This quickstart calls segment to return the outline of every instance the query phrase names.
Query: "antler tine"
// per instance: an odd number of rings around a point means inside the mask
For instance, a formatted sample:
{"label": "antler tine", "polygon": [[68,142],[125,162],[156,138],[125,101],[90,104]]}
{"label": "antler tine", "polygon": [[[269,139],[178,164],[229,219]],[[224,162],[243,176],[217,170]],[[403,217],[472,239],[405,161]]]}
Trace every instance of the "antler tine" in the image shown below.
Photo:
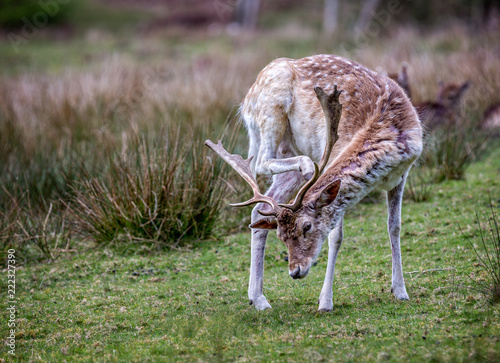
{"label": "antler tine", "polygon": [[264,212],[270,215],[277,215],[280,208],[279,207],[275,200],[268,196],[261,194],[256,180],[253,175],[250,165],[251,158],[245,160],[239,155],[235,154],[231,154],[225,150],[220,140],[219,140],[217,145],[207,139],[204,144],[214,151],[227,163],[249,184],[253,191],[254,197],[245,202],[233,204],[229,205],[236,207],[242,207],[261,202],[269,204],[272,208],[272,212]]}
{"label": "antler tine", "polygon": [[298,210],[302,206],[302,202],[305,195],[305,194],[310,187],[316,182],[320,175],[319,167],[315,162],[314,165],[315,169],[313,177],[304,184],[297,194],[296,198],[292,204],[277,204],[281,207],[287,208],[292,210],[294,211]]}
{"label": "antler tine", "polygon": [[330,155],[334,145],[338,139],[338,128],[341,117],[342,110],[342,106],[339,101],[339,97],[342,91],[337,90],[337,85],[334,85],[334,89],[333,93],[329,95],[320,87],[316,86],[314,90],[321,105],[325,116],[327,130],[326,135],[327,139],[325,149],[319,164],[319,166],[315,163],[315,171],[314,175],[299,191],[293,203],[291,204],[279,204],[280,207],[284,207],[296,211],[302,206],[303,199],[307,191],[315,183],[326,166],[329,160]]}

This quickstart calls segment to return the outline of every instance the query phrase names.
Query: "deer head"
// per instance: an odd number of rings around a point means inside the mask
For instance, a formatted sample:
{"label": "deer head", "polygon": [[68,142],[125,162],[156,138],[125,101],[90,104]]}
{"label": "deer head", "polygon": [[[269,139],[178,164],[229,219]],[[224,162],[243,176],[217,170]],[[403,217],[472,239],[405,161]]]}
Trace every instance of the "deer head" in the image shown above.
{"label": "deer head", "polygon": [[439,90],[437,98],[437,101],[448,107],[454,107],[458,106],[465,92],[470,86],[470,82],[468,80],[462,84],[449,83],[447,84],[441,81],[439,84]]}
{"label": "deer head", "polygon": [[269,206],[264,210],[259,208],[259,213],[266,217],[255,222],[249,227],[255,229],[277,229],[278,238],[287,245],[289,256],[289,266],[290,276],[296,279],[305,277],[308,273],[311,265],[319,253],[324,242],[336,221],[335,209],[332,205],[336,198],[340,189],[341,183],[340,178],[322,187],[317,181],[327,164],[333,147],[338,138],[337,132],[342,110],[342,106],[339,101],[340,92],[335,84],[332,95],[327,95],[322,88],[318,87],[314,89],[324,112],[327,126],[327,143],[319,165],[315,164],[315,172],[311,179],[306,182],[299,191],[293,203],[289,204],[280,204],[268,196],[261,194],[257,183],[250,166],[251,159],[244,160],[240,155],[227,153],[219,140],[217,145],[208,140],[204,143],[212,149],[237,172],[252,188],[255,197],[245,202],[231,205],[236,207],[240,207],[263,202]]}

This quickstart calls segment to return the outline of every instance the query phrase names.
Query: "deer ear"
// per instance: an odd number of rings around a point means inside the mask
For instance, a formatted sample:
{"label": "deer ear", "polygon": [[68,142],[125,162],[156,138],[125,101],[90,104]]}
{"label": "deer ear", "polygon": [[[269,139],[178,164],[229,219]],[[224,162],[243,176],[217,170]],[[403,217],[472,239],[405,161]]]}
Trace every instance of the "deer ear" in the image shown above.
{"label": "deer ear", "polygon": [[277,222],[276,218],[268,219],[270,218],[265,218],[251,224],[249,227],[253,229],[267,229],[265,230],[277,229]]}
{"label": "deer ear", "polygon": [[316,208],[320,208],[330,204],[335,200],[338,194],[340,187],[341,183],[341,179],[337,179],[330,184],[324,188],[316,202]]}

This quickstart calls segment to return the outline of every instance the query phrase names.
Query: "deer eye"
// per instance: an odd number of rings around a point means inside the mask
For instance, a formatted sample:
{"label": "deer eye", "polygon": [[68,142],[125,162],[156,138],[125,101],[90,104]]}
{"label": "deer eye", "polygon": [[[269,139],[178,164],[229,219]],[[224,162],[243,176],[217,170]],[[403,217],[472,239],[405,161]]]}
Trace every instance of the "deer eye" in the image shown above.
{"label": "deer eye", "polygon": [[305,222],[303,226],[303,232],[304,234],[311,229],[312,226],[310,222]]}

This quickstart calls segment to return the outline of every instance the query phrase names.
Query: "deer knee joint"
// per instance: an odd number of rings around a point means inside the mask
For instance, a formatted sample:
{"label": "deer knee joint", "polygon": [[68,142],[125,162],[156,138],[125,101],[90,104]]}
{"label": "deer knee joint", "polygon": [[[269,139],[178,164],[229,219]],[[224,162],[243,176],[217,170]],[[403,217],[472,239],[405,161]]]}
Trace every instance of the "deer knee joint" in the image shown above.
{"label": "deer knee joint", "polygon": [[388,228],[391,235],[399,235],[400,233],[401,228],[399,224],[392,224],[394,225],[389,225],[389,228]]}

